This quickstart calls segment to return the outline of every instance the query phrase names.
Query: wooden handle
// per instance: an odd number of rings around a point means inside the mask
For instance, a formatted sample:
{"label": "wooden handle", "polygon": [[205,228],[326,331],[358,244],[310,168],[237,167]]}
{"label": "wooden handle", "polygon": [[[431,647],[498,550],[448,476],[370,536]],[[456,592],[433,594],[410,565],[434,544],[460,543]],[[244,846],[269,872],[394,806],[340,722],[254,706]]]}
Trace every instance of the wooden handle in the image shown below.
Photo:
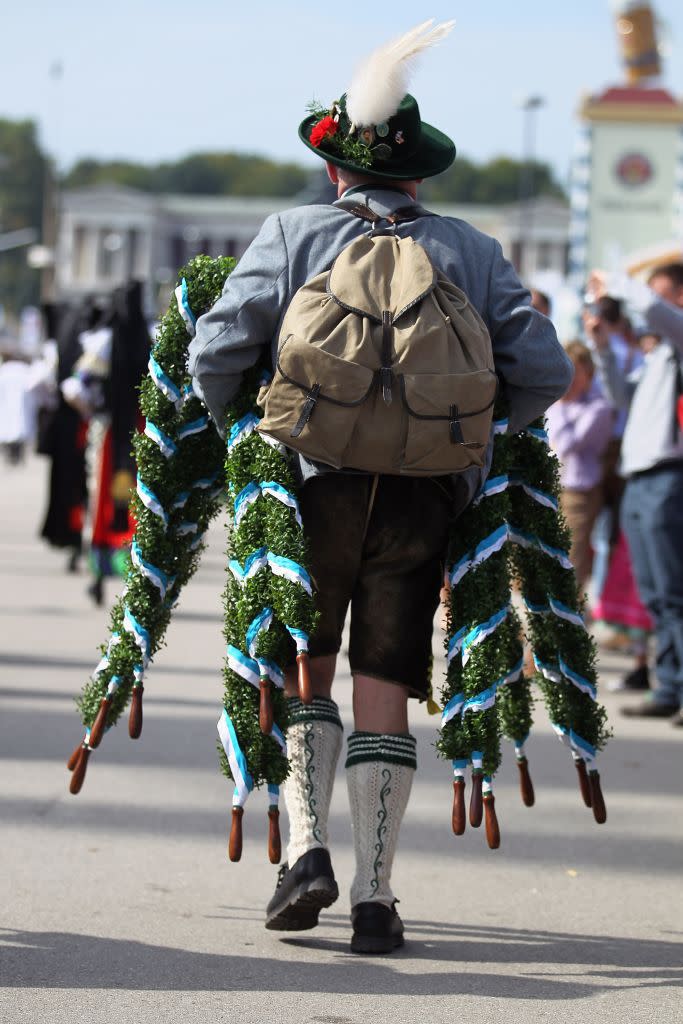
{"label": "wooden handle", "polygon": [[279,824],[279,810],[275,807],[271,807],[268,812],[269,823],[268,844],[268,856],[271,864],[278,864],[281,859],[281,840]]}
{"label": "wooden handle", "polygon": [[71,777],[69,788],[70,793],[74,795],[78,794],[82,787],[86,773],[88,761],[91,751],[86,745],[81,745],[79,756]]}
{"label": "wooden handle", "polygon": [[100,743],[105,730],[108,711],[111,704],[111,698],[105,696],[101,702],[97,715],[91,729],[89,741],[89,746],[94,749],[98,747]]}
{"label": "wooden handle", "polygon": [[590,789],[592,800],[593,815],[596,822],[600,824],[604,823],[607,818],[606,807],[601,789],[599,772],[594,770],[589,773]]}
{"label": "wooden handle", "polygon": [[472,774],[472,787],[469,808],[469,822],[472,827],[478,827],[482,824],[483,812],[482,787],[483,781],[483,772],[474,770]]}
{"label": "wooden handle", "polygon": [[142,684],[133,686],[132,699],[129,716],[128,729],[130,738],[135,739],[139,738],[142,732],[143,720],[143,694],[144,688]]}
{"label": "wooden handle", "polygon": [[517,760],[519,776],[520,791],[523,803],[526,807],[530,807],[534,806],[535,800],[535,796],[533,784],[529,773],[527,757],[523,756]]}
{"label": "wooden handle", "polygon": [[466,826],[466,816],[464,796],[465,788],[465,782],[464,778],[455,778],[453,784],[453,788],[452,829],[454,834],[459,836],[465,832]]}
{"label": "wooden handle", "polygon": [[259,730],[265,735],[270,735],[273,728],[273,709],[270,682],[268,678],[260,678]]}
{"label": "wooden handle", "polygon": [[241,859],[243,842],[242,818],[244,812],[242,807],[233,807],[232,812],[232,817],[228,851],[230,862],[237,862]]}
{"label": "wooden handle", "polygon": [[70,772],[73,772],[80,757],[81,752],[83,745],[82,741],[74,750],[70,756],[67,762],[67,767]]}
{"label": "wooden handle", "polygon": [[307,705],[311,704],[313,700],[312,686],[310,672],[310,663],[308,653],[303,651],[298,653],[296,659],[298,667],[298,686],[299,696],[302,702]]}
{"label": "wooden handle", "polygon": [[495,799],[492,793],[488,793],[483,797],[483,801],[485,816],[485,825],[487,842],[490,849],[498,849],[500,845],[500,832],[497,818],[495,810]]}
{"label": "wooden handle", "polygon": [[585,762],[583,759],[577,759],[575,763],[578,776],[580,792],[585,805],[590,808],[592,804],[591,786],[589,780]]}

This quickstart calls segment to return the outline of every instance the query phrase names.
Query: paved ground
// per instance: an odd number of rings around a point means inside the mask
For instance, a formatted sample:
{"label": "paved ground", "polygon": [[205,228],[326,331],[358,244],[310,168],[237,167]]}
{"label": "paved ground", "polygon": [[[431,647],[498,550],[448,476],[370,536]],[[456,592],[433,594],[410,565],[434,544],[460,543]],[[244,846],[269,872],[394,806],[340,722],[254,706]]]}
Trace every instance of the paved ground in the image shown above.
{"label": "paved ground", "polygon": [[[0,727],[2,842],[0,849],[0,1021],[60,1024],[80,1018],[121,1022],[318,1022],[322,1024],[526,1021],[683,1022],[683,982],[681,737],[665,722],[633,722],[618,718],[616,697],[605,696],[616,735],[600,764],[609,813],[607,825],[597,826],[579,801],[572,764],[550,731],[543,710],[528,749],[538,804],[526,810],[518,797],[513,756],[508,750],[496,789],[503,847],[488,851],[482,829],[456,839],[450,832],[450,775],[433,751],[434,723],[418,708],[412,716],[420,763],[394,878],[409,936],[405,949],[392,957],[367,960],[348,954],[348,897],[344,894],[316,931],[283,940],[263,929],[263,908],[274,887],[275,871],[266,858],[266,800],[253,795],[245,815],[246,849],[241,864],[231,866],[225,853],[231,791],[217,769],[215,724],[220,701],[222,530],[215,530],[198,579],[191,584],[147,684],[143,737],[132,743],[124,726],[110,732],[92,761],[81,795],[69,796],[64,761],[80,736],[72,698],[96,663],[95,647],[106,637],[106,609],[94,609],[84,595],[86,577],[65,575],[63,555],[43,548],[36,538],[42,508],[45,465],[35,458],[24,468],[2,471]],[[340,777],[333,803],[331,829],[335,866],[343,891],[351,880],[352,862],[345,787]],[[343,676],[336,693],[349,722],[350,681]],[[614,658],[602,662],[603,682],[627,663]]]}

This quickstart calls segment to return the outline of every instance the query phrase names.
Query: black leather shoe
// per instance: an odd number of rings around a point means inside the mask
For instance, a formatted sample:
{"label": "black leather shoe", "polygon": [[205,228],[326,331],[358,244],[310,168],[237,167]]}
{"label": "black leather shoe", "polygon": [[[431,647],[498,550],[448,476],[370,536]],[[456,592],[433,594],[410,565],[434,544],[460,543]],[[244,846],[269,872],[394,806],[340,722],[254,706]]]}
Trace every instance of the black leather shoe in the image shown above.
{"label": "black leather shoe", "polygon": [[404,944],[404,933],[403,924],[394,904],[390,907],[382,903],[368,901],[357,904],[351,911],[353,934],[351,941],[351,952],[361,954],[379,954],[388,953]]}
{"label": "black leather shoe", "polygon": [[607,685],[607,689],[611,692],[649,691],[649,674],[647,666],[639,666],[621,679]]}
{"label": "black leather shoe", "polygon": [[320,910],[329,906],[337,900],[339,894],[332,867],[329,852],[321,847],[306,852],[290,869],[286,863],[280,869],[275,892],[267,907],[265,927],[270,930],[299,931],[313,928],[317,925]]}
{"label": "black leather shoe", "polygon": [[676,714],[679,710],[678,705],[658,703],[651,700],[646,700],[634,705],[628,705],[621,708],[621,714],[627,717],[670,718]]}

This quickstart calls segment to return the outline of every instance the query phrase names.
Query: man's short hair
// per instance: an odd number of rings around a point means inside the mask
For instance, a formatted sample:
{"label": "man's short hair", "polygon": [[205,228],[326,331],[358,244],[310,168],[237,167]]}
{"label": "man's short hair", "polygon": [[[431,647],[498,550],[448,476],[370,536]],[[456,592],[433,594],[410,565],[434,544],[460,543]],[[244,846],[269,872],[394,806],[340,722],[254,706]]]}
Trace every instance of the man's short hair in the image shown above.
{"label": "man's short hair", "polygon": [[654,269],[648,278],[648,283],[652,282],[655,278],[662,277],[666,277],[675,288],[683,287],[683,262],[674,262],[662,265]]}
{"label": "man's short hair", "polygon": [[621,301],[611,296],[606,295],[597,300],[596,307],[596,315],[611,325],[616,325],[622,320],[622,306]]}

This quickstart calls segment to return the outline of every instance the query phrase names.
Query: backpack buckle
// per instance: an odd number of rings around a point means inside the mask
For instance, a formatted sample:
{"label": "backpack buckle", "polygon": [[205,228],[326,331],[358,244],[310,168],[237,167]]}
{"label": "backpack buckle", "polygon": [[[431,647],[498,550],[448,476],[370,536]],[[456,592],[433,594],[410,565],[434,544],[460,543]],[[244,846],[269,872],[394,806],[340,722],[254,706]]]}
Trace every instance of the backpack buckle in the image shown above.
{"label": "backpack buckle", "polygon": [[317,401],[321,388],[320,383],[315,383],[308,393],[299,418],[295,426],[290,433],[290,437],[294,438],[299,437],[311,416]]}
{"label": "backpack buckle", "polygon": [[459,411],[457,405],[451,405],[449,409],[449,430],[451,443],[456,444],[464,444],[464,438],[459,420]]}

